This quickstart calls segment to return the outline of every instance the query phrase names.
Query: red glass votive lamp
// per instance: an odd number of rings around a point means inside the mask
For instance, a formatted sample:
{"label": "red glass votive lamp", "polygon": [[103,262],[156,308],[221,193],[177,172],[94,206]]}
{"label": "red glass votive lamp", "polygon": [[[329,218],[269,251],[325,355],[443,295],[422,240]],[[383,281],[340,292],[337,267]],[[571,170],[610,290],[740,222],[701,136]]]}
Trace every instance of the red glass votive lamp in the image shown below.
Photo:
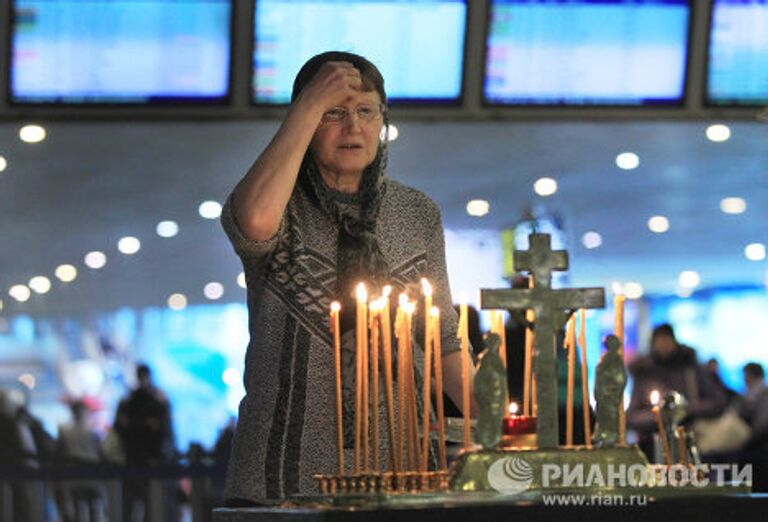
{"label": "red glass votive lamp", "polygon": [[517,403],[510,403],[510,414],[502,419],[502,446],[519,448],[524,447],[537,447],[537,441],[536,433],[537,427],[537,418],[533,416],[517,415]]}

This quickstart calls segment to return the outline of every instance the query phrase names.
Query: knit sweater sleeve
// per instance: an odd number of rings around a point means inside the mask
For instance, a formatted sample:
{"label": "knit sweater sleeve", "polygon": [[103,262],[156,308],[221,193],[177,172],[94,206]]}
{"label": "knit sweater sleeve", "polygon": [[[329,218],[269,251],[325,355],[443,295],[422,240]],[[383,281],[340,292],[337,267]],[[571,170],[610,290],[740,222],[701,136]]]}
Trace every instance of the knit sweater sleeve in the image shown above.
{"label": "knit sweater sleeve", "polygon": [[434,289],[434,305],[440,309],[441,346],[443,356],[460,350],[460,344],[457,338],[457,331],[458,317],[454,309],[447,272],[445,250],[444,232],[440,212],[437,206],[430,201],[432,209],[427,232],[427,247],[428,277],[431,281]]}
{"label": "knit sweater sleeve", "polygon": [[230,194],[226,201],[221,213],[221,223],[237,255],[241,258],[247,275],[253,274],[262,270],[271,253],[275,250],[281,236],[285,234],[286,226],[286,218],[284,214],[277,233],[270,239],[263,241],[251,240],[244,235],[236,219],[232,195]]}

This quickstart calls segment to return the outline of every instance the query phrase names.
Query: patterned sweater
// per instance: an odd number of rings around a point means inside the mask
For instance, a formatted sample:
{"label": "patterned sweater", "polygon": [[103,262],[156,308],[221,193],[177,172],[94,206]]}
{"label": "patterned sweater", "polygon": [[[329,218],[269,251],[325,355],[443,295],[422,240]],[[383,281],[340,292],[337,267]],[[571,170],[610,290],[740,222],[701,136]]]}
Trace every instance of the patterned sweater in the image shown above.
{"label": "patterned sweater", "polygon": [[[230,196],[222,212],[222,224],[244,266],[247,288],[250,339],[245,362],[245,396],[240,405],[238,423],[228,470],[225,495],[227,499],[238,499],[256,502],[286,498],[294,494],[311,494],[317,491],[312,476],[318,473],[335,473],[337,467],[334,360],[331,335],[328,327],[330,304],[339,297],[335,295],[338,227],[307,195],[299,182],[293,192],[277,234],[267,241],[259,242],[244,238],[235,220]],[[386,180],[387,185],[376,228],[377,240],[389,267],[394,300],[400,291],[408,290],[412,299],[418,297],[419,280],[425,276],[434,287],[434,304],[441,309],[441,331],[443,356],[460,349],[456,338],[457,318],[453,310],[445,265],[444,238],[439,209],[424,193],[391,180]],[[345,460],[349,468],[352,461],[354,396],[354,334],[350,330],[342,339],[342,372],[344,376]],[[387,462],[386,443],[386,422],[380,422],[382,462]],[[423,356],[420,347],[415,346],[414,365],[418,372]]]}

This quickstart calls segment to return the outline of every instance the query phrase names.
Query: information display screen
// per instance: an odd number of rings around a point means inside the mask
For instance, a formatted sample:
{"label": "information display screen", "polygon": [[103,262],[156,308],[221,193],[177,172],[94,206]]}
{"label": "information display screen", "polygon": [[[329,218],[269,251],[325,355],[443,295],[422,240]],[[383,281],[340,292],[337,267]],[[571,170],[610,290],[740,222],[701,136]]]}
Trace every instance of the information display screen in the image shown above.
{"label": "information display screen", "polygon": [[684,97],[690,4],[686,0],[492,0],[487,34],[484,94],[486,103],[508,105],[662,105],[681,104]]}
{"label": "information display screen", "polygon": [[226,0],[14,0],[11,45],[10,96],[14,103],[133,103],[214,102],[226,99],[229,90],[231,3]]}
{"label": "information display screen", "polygon": [[710,104],[723,105],[768,105],[768,0],[714,0],[711,20],[707,85],[707,100]]}
{"label": "information display screen", "polygon": [[300,1],[278,0],[256,0],[255,7],[252,100],[258,104],[284,104],[289,103],[293,80],[303,64],[314,55],[331,50],[352,52],[364,56],[376,65],[384,77],[389,101],[447,103],[459,101],[462,93],[462,76],[466,22],[466,1],[453,0],[380,1],[360,0],[312,0]]}

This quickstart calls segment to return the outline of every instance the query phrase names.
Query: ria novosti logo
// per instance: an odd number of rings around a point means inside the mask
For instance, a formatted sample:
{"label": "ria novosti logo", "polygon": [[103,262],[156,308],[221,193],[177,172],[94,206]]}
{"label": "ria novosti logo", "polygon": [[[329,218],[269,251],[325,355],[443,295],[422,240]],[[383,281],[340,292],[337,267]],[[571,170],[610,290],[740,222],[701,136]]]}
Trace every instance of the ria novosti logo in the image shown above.
{"label": "ria novosti logo", "polygon": [[522,492],[528,489],[532,483],[534,472],[533,468],[525,459],[516,456],[503,458],[496,461],[490,466],[487,476],[489,484],[496,490],[502,493],[514,494]]}

